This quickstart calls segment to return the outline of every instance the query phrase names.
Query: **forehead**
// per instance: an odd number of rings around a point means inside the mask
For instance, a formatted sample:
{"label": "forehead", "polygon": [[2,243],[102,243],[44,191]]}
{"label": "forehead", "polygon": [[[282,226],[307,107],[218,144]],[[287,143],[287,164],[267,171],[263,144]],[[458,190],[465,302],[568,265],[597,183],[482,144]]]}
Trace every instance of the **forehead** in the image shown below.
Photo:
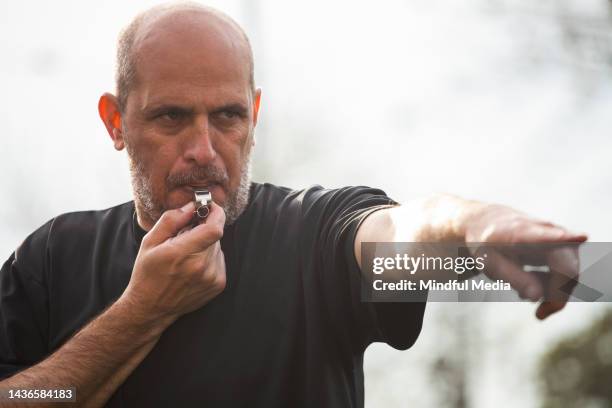
{"label": "forehead", "polygon": [[215,16],[200,12],[183,11],[152,19],[145,23],[137,34],[134,44],[134,52],[136,71],[136,85],[134,89],[154,94],[162,94],[178,97],[188,97],[192,94],[207,91],[229,96],[244,95],[250,88],[250,56],[248,44],[242,33],[231,24]]}

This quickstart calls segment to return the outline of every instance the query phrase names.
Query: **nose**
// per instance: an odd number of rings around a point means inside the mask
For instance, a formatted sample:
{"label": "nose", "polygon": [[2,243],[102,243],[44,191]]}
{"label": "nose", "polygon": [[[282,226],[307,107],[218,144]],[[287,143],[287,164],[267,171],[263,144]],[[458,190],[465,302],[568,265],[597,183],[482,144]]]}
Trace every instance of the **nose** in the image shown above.
{"label": "nose", "polygon": [[203,166],[210,163],[215,159],[217,155],[212,142],[210,125],[207,117],[203,115],[196,117],[193,130],[190,134],[184,156],[187,161],[191,161],[200,166]]}

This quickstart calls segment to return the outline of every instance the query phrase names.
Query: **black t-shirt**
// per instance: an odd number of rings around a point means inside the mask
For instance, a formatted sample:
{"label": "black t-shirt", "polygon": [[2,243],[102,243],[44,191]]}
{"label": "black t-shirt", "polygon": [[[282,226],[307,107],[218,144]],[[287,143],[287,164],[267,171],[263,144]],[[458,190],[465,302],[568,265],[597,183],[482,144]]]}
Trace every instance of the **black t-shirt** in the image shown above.
{"label": "black t-shirt", "polygon": [[[380,341],[399,349],[409,348],[419,336],[425,303],[365,303],[360,301],[360,272],[354,256],[353,241],[360,222],[371,212],[394,203],[380,190],[364,187],[352,187],[330,190],[317,186],[298,191],[267,184],[252,183],[248,208],[234,224],[226,227],[221,243],[227,269],[227,284],[224,292],[200,309],[180,318],[164,332],[157,345],[119,388],[108,403],[110,407],[227,406],[270,407],[274,406],[311,407],[334,406],[363,407],[363,352],[370,343]],[[144,232],[135,221],[133,201],[105,210],[63,214],[48,222],[28,237],[4,264],[0,272],[0,378],[7,377],[40,361],[67,341],[71,336],[122,294],[127,285]]]}

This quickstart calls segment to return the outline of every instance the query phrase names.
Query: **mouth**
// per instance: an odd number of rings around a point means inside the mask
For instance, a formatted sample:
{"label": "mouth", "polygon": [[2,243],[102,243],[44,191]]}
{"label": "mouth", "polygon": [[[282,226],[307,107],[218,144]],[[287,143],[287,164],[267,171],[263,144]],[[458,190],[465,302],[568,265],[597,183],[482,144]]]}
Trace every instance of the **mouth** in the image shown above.
{"label": "mouth", "polygon": [[184,187],[192,190],[198,190],[207,189],[209,190],[213,188],[219,184],[217,183],[212,182],[214,183],[201,183],[185,185]]}
{"label": "mouth", "polygon": [[210,182],[208,183],[202,183],[190,184],[181,186],[180,190],[184,191],[189,197],[194,197],[194,195],[196,190],[208,190],[212,194],[213,198],[219,198],[224,195],[224,189],[222,185],[218,183],[214,182]]}

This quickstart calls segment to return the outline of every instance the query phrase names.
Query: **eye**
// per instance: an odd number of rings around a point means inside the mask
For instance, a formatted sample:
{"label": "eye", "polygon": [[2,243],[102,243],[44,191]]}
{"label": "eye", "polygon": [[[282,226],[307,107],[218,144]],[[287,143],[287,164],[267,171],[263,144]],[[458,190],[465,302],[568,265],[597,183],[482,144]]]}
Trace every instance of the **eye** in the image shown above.
{"label": "eye", "polygon": [[232,110],[225,110],[219,113],[225,119],[235,119],[240,117],[240,116],[239,112]]}
{"label": "eye", "polygon": [[157,116],[157,118],[168,121],[173,122],[175,122],[180,120],[185,117],[185,113],[181,111],[177,110],[171,110],[164,112]]}

